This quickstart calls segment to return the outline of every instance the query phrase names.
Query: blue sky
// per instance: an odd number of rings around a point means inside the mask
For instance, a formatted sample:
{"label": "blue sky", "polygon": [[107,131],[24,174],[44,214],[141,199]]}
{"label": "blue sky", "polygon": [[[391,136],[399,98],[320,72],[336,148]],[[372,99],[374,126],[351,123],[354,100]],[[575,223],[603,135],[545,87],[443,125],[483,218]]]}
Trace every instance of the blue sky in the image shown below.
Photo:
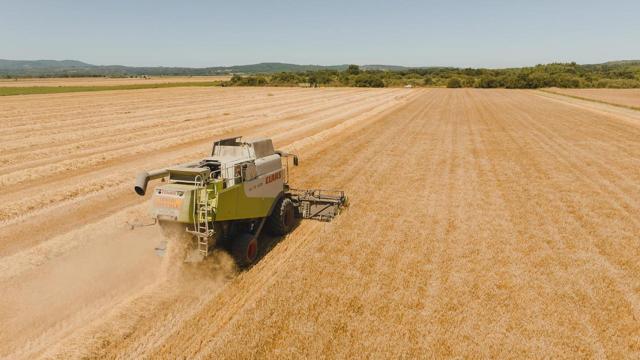
{"label": "blue sky", "polygon": [[117,64],[140,66],[215,66],[277,61],[304,64],[393,64],[413,66],[448,65],[452,66],[499,67],[519,66],[558,61],[589,63],[623,59],[640,59],[640,1],[546,1],[345,1],[130,1],[110,0],[59,1],[0,0],[0,59],[74,59],[102,65]]}

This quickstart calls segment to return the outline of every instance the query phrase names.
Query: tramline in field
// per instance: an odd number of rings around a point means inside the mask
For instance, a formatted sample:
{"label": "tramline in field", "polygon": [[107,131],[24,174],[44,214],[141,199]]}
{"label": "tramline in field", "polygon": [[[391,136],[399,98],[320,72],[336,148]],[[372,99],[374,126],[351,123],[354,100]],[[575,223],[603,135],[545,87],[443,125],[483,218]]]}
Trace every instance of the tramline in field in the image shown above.
{"label": "tramline in field", "polygon": [[168,183],[155,187],[152,198],[152,216],[163,228],[178,223],[186,224],[185,231],[193,236],[193,250],[189,256],[192,261],[206,258],[217,243],[228,243],[232,254],[239,266],[246,267],[256,262],[258,252],[258,238],[264,227],[271,235],[282,236],[292,231],[297,218],[331,221],[348,202],[343,191],[312,189],[308,190],[292,189],[289,185],[289,158],[293,158],[293,165],[298,166],[298,156],[274,149],[272,140],[263,138],[244,142],[239,136],[214,142],[211,156],[198,161],[138,174],[135,186],[136,193],[144,197],[149,180],[168,178]]}

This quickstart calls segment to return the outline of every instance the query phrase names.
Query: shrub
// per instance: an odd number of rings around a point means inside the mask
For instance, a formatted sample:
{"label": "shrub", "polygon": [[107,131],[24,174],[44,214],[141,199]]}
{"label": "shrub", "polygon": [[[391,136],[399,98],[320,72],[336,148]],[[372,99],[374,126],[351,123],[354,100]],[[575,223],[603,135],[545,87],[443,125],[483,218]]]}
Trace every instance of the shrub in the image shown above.
{"label": "shrub", "polygon": [[[249,76],[245,77],[234,75],[229,81],[229,85],[242,86],[264,86],[268,83],[265,77],[259,76]],[[226,83],[222,86],[227,85]]]}
{"label": "shrub", "polygon": [[350,75],[356,75],[360,74],[360,69],[358,65],[350,64],[346,70],[346,73]]}
{"label": "shrub", "polygon": [[462,86],[460,79],[453,77],[454,78],[450,78],[447,82],[447,88],[461,88]]}
{"label": "shrub", "polygon": [[499,81],[495,77],[486,75],[481,77],[478,82],[477,87],[482,88],[496,88],[501,87],[501,85]]}
{"label": "shrub", "polygon": [[301,82],[297,75],[296,77],[296,74],[287,72],[280,72],[282,73],[277,73],[271,76],[270,83],[274,84],[289,85],[296,84],[300,82]]}
{"label": "shrub", "polygon": [[355,80],[355,86],[358,87],[375,87],[379,88],[381,87],[385,87],[383,80],[379,77],[373,74],[363,74],[365,73],[358,75]]}

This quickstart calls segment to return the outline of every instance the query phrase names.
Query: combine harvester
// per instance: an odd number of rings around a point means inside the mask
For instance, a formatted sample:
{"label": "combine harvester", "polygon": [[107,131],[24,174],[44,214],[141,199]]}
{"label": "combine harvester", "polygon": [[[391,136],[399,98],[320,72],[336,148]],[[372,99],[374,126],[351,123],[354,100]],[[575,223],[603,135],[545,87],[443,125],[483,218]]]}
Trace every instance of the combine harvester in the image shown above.
{"label": "combine harvester", "polygon": [[209,255],[217,243],[226,243],[239,266],[244,268],[254,263],[258,256],[258,239],[264,227],[271,235],[282,236],[290,232],[299,218],[329,221],[348,203],[344,191],[310,190],[293,189],[289,187],[289,158],[293,158],[293,165],[298,166],[298,156],[279,151],[275,151],[271,139],[260,139],[244,142],[239,136],[214,142],[211,156],[198,161],[138,174],[134,191],[144,197],[149,180],[168,178],[168,182],[156,187],[152,196],[152,216],[163,228],[178,223],[184,224],[186,232],[192,235],[193,247],[188,259],[192,261],[202,260]]}

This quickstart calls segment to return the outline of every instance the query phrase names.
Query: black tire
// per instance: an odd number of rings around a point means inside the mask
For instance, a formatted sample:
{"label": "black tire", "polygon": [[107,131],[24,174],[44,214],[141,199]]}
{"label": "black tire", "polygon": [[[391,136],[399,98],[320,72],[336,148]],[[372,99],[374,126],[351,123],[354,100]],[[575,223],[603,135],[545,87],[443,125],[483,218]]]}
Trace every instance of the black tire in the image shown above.
{"label": "black tire", "polygon": [[266,229],[271,235],[280,236],[284,236],[292,230],[295,222],[295,209],[291,199],[282,197],[276,204],[271,214],[267,220]]}
{"label": "black tire", "polygon": [[237,264],[241,268],[246,268],[253,264],[257,260],[258,256],[258,242],[257,237],[251,234],[247,233],[240,233],[235,239],[231,240],[231,252]]}

